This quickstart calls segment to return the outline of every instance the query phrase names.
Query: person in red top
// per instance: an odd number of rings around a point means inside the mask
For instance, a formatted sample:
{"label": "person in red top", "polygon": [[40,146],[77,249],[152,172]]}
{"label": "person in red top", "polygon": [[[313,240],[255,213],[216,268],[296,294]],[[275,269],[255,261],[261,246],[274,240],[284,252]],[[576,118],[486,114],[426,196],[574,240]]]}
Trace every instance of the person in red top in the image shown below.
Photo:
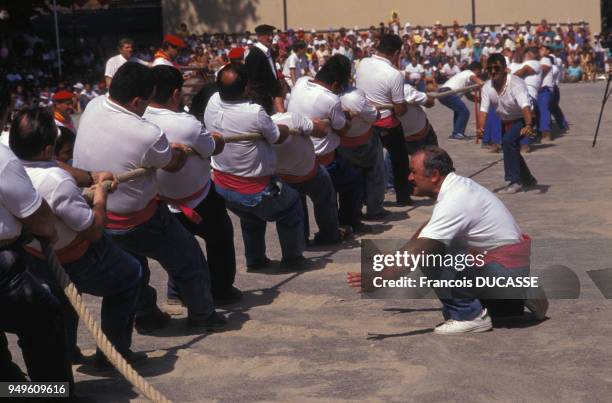
{"label": "person in red top", "polygon": [[231,49],[228,54],[228,57],[230,61],[230,63],[238,63],[242,64],[244,63],[244,59],[245,49],[241,47],[237,47]]}
{"label": "person in red top", "polygon": [[54,94],[53,98],[54,104],[54,117],[56,125],[66,127],[75,133],[75,129],[71,117],[73,110],[73,93],[65,90],[61,90]]}

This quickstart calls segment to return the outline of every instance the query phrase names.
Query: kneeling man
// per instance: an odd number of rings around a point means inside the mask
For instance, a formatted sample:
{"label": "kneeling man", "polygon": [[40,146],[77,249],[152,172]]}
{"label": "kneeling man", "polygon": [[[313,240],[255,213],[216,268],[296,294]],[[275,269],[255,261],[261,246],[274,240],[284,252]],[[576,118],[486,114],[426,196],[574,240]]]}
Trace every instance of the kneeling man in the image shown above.
{"label": "kneeling man", "polygon": [[[429,196],[436,201],[431,218],[416,233],[403,250],[413,255],[435,254],[461,250],[471,254],[484,256],[484,263],[478,270],[479,275],[491,279],[529,276],[530,239],[522,233],[511,213],[495,195],[471,179],[455,174],[452,159],[443,149],[435,146],[427,146],[416,153],[411,160],[409,180],[414,183],[414,196]],[[492,326],[491,319],[487,310],[503,315],[522,313],[523,303],[539,320],[544,318],[548,305],[545,299],[534,300],[500,299],[500,293],[494,292],[494,300],[490,299],[492,289],[467,287],[453,289],[450,296],[435,289],[443,305],[443,314],[446,321],[433,330],[438,334],[450,334],[488,331]],[[442,280],[461,280],[471,275],[461,272],[458,267],[427,268],[427,276],[433,275]],[[365,290],[371,286],[371,281],[362,277],[361,273],[348,273],[348,285]],[[382,278],[399,277],[403,270],[383,270]]]}

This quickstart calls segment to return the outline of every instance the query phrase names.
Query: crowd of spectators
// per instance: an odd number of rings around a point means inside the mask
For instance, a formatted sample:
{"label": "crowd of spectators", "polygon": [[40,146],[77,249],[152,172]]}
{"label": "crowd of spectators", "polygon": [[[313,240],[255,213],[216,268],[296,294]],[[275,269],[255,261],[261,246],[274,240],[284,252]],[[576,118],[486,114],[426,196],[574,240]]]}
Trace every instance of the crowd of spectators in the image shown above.
{"label": "crowd of spectators", "polygon": [[[424,89],[426,83],[443,83],[454,70],[463,70],[473,60],[484,64],[489,54],[512,51],[514,61],[521,62],[524,49],[545,45],[562,61],[562,81],[575,82],[603,79],[612,66],[612,55],[598,33],[591,33],[587,23],[550,24],[544,19],[535,25],[530,22],[498,25],[460,25],[457,21],[451,26],[443,26],[438,22],[430,27],[412,26],[410,22],[402,23],[397,13],[393,13],[389,21],[366,29],[355,28],[321,31],[300,29],[283,31],[278,30],[273,40],[273,52],[280,76],[295,45],[304,47],[305,51],[299,52],[306,71],[315,74],[328,58],[338,53],[345,55],[357,65],[362,58],[373,54],[380,36],[387,32],[398,34],[404,42],[399,69],[406,70],[406,78],[409,83],[416,76],[420,82],[413,82]],[[32,34],[16,34],[0,42],[0,72],[12,85],[15,110],[36,103],[50,106],[52,94],[62,89],[72,90],[75,95],[74,109],[78,112],[94,97],[107,91],[104,75],[105,62],[117,50],[88,47],[83,43],[75,50],[62,49],[62,79],[58,78],[58,57],[52,40],[44,40]],[[228,55],[232,49],[242,48],[247,52],[255,43],[255,35],[248,31],[242,34],[193,34],[184,23],[175,32],[184,39],[188,46],[175,60],[179,65],[195,67],[199,73],[208,78],[229,61]],[[157,47],[152,44],[135,44],[134,56],[146,62],[152,62]]]}

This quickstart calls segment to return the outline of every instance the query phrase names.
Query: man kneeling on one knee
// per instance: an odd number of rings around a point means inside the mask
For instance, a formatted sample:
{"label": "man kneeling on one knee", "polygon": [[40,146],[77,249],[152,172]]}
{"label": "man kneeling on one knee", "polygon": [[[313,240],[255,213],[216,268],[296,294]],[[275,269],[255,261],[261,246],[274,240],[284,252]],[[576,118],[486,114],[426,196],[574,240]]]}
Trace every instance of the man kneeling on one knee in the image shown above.
{"label": "man kneeling on one knee", "polygon": [[[516,277],[528,276],[530,239],[522,233],[510,212],[499,199],[488,190],[472,180],[455,174],[452,159],[443,149],[435,146],[428,146],[417,152],[411,160],[409,180],[414,183],[414,195],[430,197],[436,201],[431,218],[413,236],[404,250],[413,255],[432,255],[460,250],[483,256],[484,263],[477,270],[478,276],[483,278]],[[450,295],[444,290],[434,289],[443,304],[443,314],[446,321],[433,330],[438,334],[449,334],[486,331],[492,328],[490,313],[494,316],[522,314],[524,305],[539,319],[543,319],[548,305],[546,299],[518,300],[516,295],[508,296],[487,288],[459,287],[452,289]],[[423,270],[427,277],[442,280],[465,280],[477,271],[459,270],[455,266]],[[365,290],[372,287],[372,280],[355,272],[347,274],[349,286]],[[380,272],[383,278],[397,278],[406,271],[393,269]]]}

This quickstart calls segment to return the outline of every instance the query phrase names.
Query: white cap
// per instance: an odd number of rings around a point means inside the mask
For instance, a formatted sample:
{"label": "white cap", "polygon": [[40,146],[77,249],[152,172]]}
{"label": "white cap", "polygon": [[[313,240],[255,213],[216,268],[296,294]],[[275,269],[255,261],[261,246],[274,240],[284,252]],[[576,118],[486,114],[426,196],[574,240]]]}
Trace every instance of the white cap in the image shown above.
{"label": "white cap", "polygon": [[510,25],[508,29],[510,30],[514,30],[515,29],[514,26],[511,25],[511,27]]}
{"label": "white cap", "polygon": [[476,44],[480,44],[480,40],[479,39],[475,39],[474,42]]}
{"label": "white cap", "polygon": [[463,33],[463,35],[467,35],[470,33],[466,30],[464,30]]}
{"label": "white cap", "polygon": [[439,20],[437,20],[435,25],[441,25]]}
{"label": "white cap", "polygon": [[314,33],[312,34],[316,33],[316,29],[314,28],[312,28],[311,31],[311,33]]}
{"label": "white cap", "polygon": [[509,33],[509,31],[507,30],[503,30],[502,33],[502,35],[508,35]]}
{"label": "white cap", "polygon": [[405,25],[405,27],[411,27],[411,23],[410,22],[406,22]]}
{"label": "white cap", "polygon": [[78,82],[74,85],[73,84],[73,88],[80,90],[84,89],[84,85],[82,83]]}
{"label": "white cap", "polygon": [[484,29],[485,34],[486,33],[490,32],[490,29],[487,25]]}
{"label": "white cap", "polygon": [[252,45],[253,43],[254,42],[250,39],[247,40],[247,45]]}
{"label": "white cap", "polygon": [[349,30],[347,34],[347,36],[355,36],[355,31],[351,30]]}
{"label": "white cap", "polygon": [[439,43],[436,39],[433,43],[434,45],[438,45]]}
{"label": "white cap", "polygon": [[501,26],[502,29],[506,28],[506,24],[504,23],[502,23]]}
{"label": "white cap", "polygon": [[430,64],[430,61],[429,60],[425,60],[424,63],[425,65]]}
{"label": "white cap", "polygon": [[557,34],[554,38],[554,40],[560,41],[562,38],[558,35]]}

